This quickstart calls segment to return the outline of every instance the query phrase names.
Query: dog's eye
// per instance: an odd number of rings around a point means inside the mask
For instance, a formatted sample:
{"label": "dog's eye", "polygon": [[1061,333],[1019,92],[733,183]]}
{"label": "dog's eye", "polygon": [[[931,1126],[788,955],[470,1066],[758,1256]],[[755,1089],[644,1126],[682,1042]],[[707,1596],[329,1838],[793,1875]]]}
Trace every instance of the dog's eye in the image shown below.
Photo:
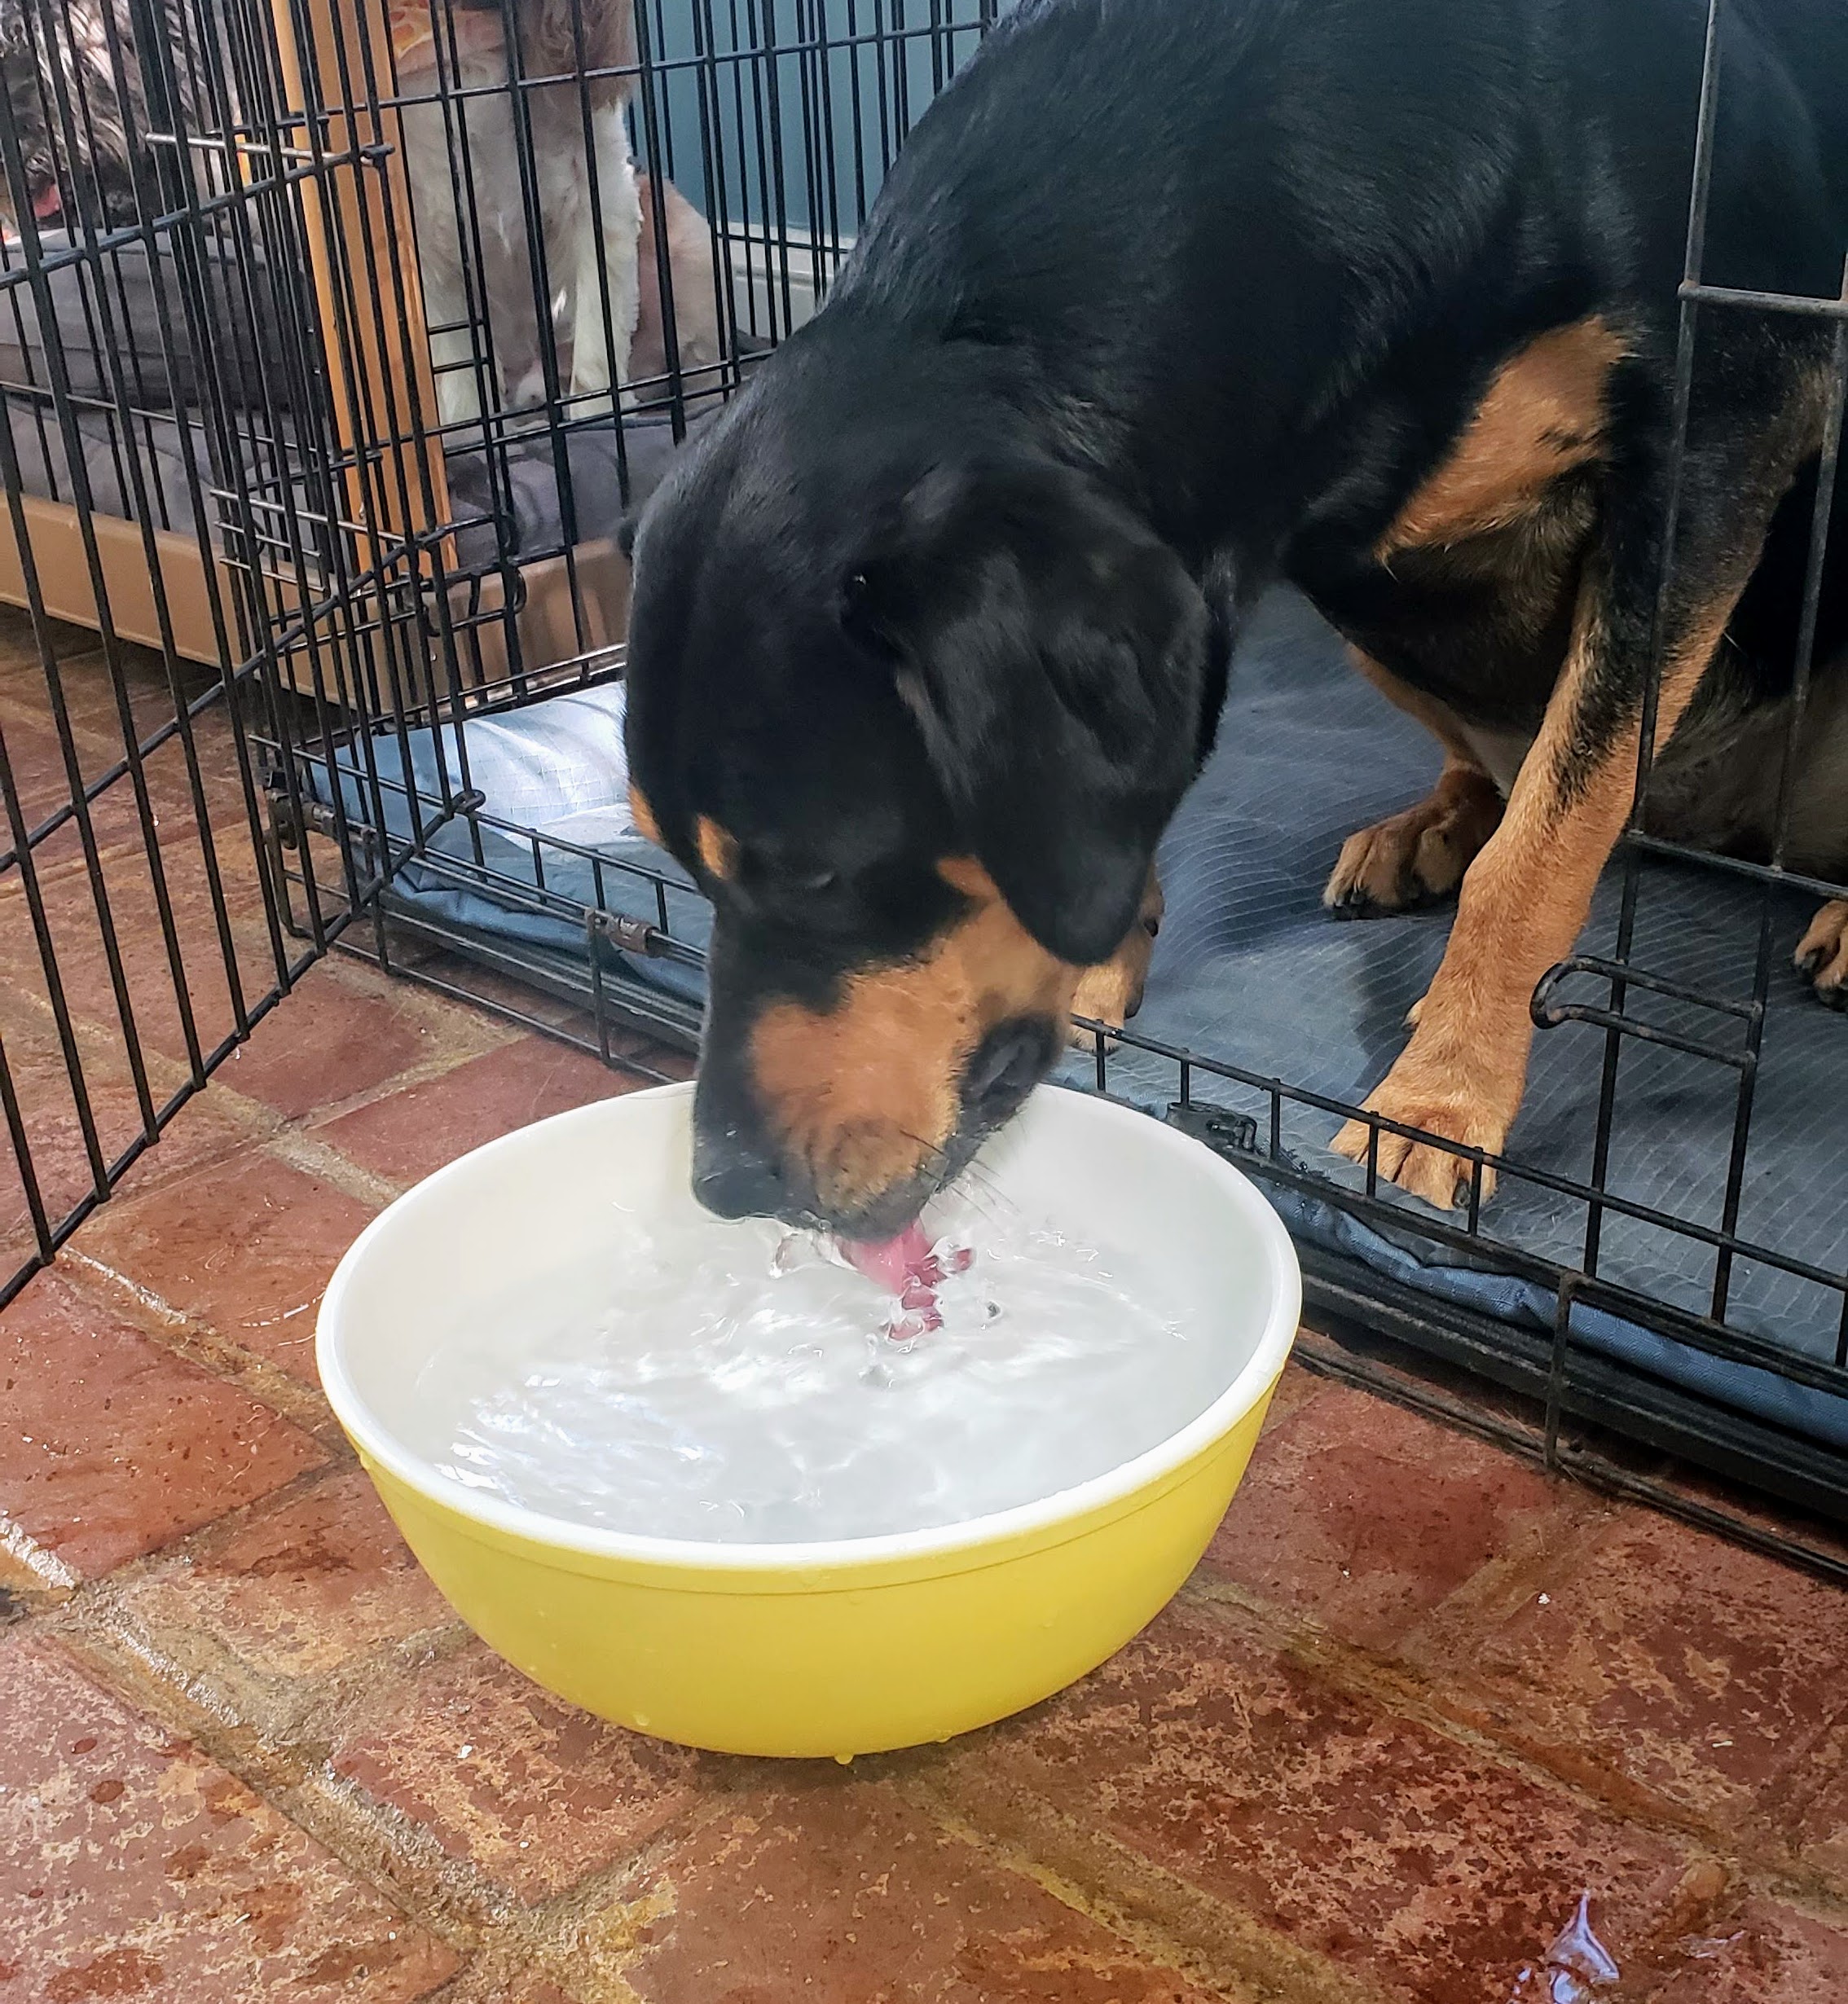
{"label": "dog's eye", "polygon": [[799,893],[818,894],[833,888],[839,881],[839,872],[830,868],[793,872],[785,878],[787,887]]}

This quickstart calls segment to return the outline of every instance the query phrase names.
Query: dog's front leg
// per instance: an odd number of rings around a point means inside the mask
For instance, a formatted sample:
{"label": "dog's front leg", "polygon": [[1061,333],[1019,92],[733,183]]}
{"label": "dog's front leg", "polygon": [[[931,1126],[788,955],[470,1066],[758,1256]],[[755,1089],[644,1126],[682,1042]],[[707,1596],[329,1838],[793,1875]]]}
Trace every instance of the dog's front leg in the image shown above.
{"label": "dog's front leg", "polygon": [[[1449,947],[1429,990],[1413,1013],[1414,1035],[1384,1082],[1364,1104],[1372,1111],[1458,1145],[1501,1153],[1522,1096],[1533,1033],[1529,1000],[1541,976],[1574,948],[1599,877],[1626,823],[1634,798],[1659,547],[1660,494],[1615,491],[1608,503],[1605,534],[1586,560],[1566,661],[1535,741],[1520,768],[1500,824],[1465,874]],[[1788,410],[1743,444],[1692,441],[1674,591],[1665,609],[1655,741],[1658,750],[1674,732],[1714,654],[1762,547],[1763,534],[1800,450],[1801,425]],[[1379,1175],[1442,1209],[1468,1193],[1472,1164],[1443,1148],[1380,1131],[1376,1156]],[[1332,1144],[1339,1154],[1363,1162],[1371,1144],[1368,1123],[1356,1119],[1343,1127]],[[1483,1195],[1493,1189],[1494,1173],[1484,1171]]]}
{"label": "dog's front leg", "polygon": [[[1120,1031],[1141,1007],[1148,971],[1166,906],[1158,874],[1152,870],[1135,925],[1115,956],[1098,966],[1086,969],[1080,977],[1071,1009],[1072,1017]],[[1080,1049],[1092,1048],[1095,1032],[1074,1025],[1070,1040]]]}
{"label": "dog's front leg", "polygon": [[592,171],[596,177],[601,233],[592,226],[590,205],[584,204],[572,299],[570,387],[577,396],[603,391],[627,380],[639,307],[638,252],[641,222],[639,196],[620,95],[607,86],[592,113]]}

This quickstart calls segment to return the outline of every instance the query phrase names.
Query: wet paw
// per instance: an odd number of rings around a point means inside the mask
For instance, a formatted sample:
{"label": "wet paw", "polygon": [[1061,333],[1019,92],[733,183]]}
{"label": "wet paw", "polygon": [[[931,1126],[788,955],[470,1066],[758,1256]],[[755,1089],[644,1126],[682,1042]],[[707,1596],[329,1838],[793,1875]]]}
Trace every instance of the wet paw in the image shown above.
{"label": "wet paw", "polygon": [[1799,943],[1794,956],[1795,966],[1810,980],[1817,999],[1837,1011],[1848,1008],[1848,900],[1836,900],[1821,907]]}
{"label": "wet paw", "polygon": [[1414,806],[1349,837],[1323,892],[1323,905],[1340,916],[1364,918],[1413,909],[1446,899],[1455,892],[1471,863],[1498,826],[1504,803],[1488,775],[1471,767],[1447,764],[1429,797]]}

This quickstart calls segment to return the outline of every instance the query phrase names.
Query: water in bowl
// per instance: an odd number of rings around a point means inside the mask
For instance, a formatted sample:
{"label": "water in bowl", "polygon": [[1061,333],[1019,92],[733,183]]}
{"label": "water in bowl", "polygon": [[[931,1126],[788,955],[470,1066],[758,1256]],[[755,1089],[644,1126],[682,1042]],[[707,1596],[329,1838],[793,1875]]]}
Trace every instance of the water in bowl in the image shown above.
{"label": "water in bowl", "polygon": [[536,1277],[514,1297],[483,1302],[433,1351],[419,1381],[416,1446],[456,1482],[579,1526],[668,1538],[755,1543],[868,1536],[950,1524],[1046,1496],[1107,1471],[1177,1431],[1225,1388],[1205,1343],[1189,1339],[1155,1261],[988,1202],[953,1202],[935,1221],[938,1244],[974,1255],[935,1290],[941,1326],[928,1330],[820,1239],[760,1220],[719,1227],[705,1218],[666,1221],[617,1215],[596,1255]]}

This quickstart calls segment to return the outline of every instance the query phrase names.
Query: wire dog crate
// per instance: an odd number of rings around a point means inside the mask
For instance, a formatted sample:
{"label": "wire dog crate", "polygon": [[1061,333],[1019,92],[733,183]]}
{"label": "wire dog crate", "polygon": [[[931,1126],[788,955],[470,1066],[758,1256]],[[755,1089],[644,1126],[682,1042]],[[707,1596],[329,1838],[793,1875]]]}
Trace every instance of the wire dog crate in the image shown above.
{"label": "wire dog crate", "polygon": [[[618,772],[625,582],[615,525],[755,362],[820,303],[910,124],[992,24],[997,0],[572,0],[562,44],[514,0],[475,9],[460,0],[103,0],[90,11],[12,0],[53,186],[17,124],[0,141],[15,226],[2,245],[0,595],[24,607],[43,664],[44,728],[29,744],[10,723],[0,771],[11,843],[0,865],[9,947],[43,991],[30,1021],[0,1022],[0,1096],[19,1175],[8,1295],[57,1248],[313,960],[337,943],[657,1077],[697,1040],[705,914],[693,890],[623,822],[620,786],[540,795],[562,731],[582,741],[578,777]],[[1563,1111],[1539,1143],[1525,1118],[1485,1205],[1479,1153],[1457,1150],[1469,1205],[1445,1218],[1333,1162],[1322,1145],[1385,1067],[1377,1050],[1326,1066],[1240,1019],[1160,1009],[1161,957],[1144,1017],[1118,1037],[1091,1030],[1070,1076],[1187,1126],[1259,1179],[1299,1235],[1311,1305],[1339,1338],[1319,1360],[1498,1431],[1535,1453],[1848,1575],[1828,1543],[1662,1478],[1657,1452],[1753,1485],[1820,1519],[1848,1522],[1847,1203],[1827,1188],[1793,1198],[1784,1140],[1845,1076],[1848,1050],[1787,969],[1798,897],[1848,897],[1784,862],[1696,854],[1648,834],[1648,745],[1598,936],[1541,984],[1536,1091]],[[1679,439],[1702,326],[1718,314],[1820,314],[1835,323],[1835,367],[1791,728],[1806,701],[1848,375],[1848,299],[1730,293],[1703,281],[1700,251],[1721,77],[1713,0],[1681,312]],[[599,368],[580,313],[565,352],[546,213],[548,146],[560,143],[588,191],[587,298],[618,295],[627,155],[647,180],[635,272],[659,366]],[[1409,979],[1440,931],[1410,918],[1348,929]],[[490,240],[507,227],[530,266],[511,309]],[[130,172],[112,190],[102,128],[125,106]],[[506,329],[531,315],[538,377],[515,383]],[[1318,645],[1287,608],[1280,661]],[[74,47],[91,20],[103,66]]]}

